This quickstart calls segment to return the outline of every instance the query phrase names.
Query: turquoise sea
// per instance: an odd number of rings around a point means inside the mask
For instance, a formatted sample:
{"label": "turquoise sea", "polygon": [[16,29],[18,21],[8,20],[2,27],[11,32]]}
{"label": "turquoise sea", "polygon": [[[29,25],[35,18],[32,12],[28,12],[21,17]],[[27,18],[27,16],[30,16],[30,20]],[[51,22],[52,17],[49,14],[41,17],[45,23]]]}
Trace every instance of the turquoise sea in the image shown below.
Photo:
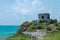
{"label": "turquoise sea", "polygon": [[18,26],[14,26],[8,25],[0,25],[0,39],[4,40],[5,39],[10,36],[11,36],[17,32],[18,28]]}

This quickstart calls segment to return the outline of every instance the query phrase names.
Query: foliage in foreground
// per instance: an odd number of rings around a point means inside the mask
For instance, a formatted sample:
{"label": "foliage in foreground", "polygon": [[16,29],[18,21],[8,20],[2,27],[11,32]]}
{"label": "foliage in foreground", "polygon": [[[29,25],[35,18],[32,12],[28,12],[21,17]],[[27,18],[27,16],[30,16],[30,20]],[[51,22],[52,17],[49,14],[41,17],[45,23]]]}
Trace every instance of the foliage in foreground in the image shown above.
{"label": "foliage in foreground", "polygon": [[43,40],[60,40],[60,31],[52,33],[51,32],[49,37],[49,35],[44,38]]}
{"label": "foliage in foreground", "polygon": [[30,40],[30,38],[28,36],[24,35],[25,36],[21,35],[20,36],[12,37],[7,38],[6,40]]}
{"label": "foliage in foreground", "polygon": [[[57,26],[60,26],[60,22],[59,23],[56,23],[56,20],[54,24],[47,24],[47,23],[44,23],[42,21],[39,21],[40,22],[34,23],[34,22],[25,22],[19,27],[19,29],[15,35],[6,39],[6,40],[30,40],[30,38],[27,36],[26,35],[22,35],[20,34],[20,29],[24,29],[25,27],[28,26],[28,29],[26,31],[28,31],[28,32],[33,32],[39,29],[39,30],[42,30],[46,32],[45,30],[45,28],[47,25],[50,26],[52,30],[52,32],[48,32],[47,35],[44,39],[41,40],[60,40],[60,32],[58,31],[57,32],[54,32],[56,26],[56,24]],[[55,24],[55,25],[54,25]]]}

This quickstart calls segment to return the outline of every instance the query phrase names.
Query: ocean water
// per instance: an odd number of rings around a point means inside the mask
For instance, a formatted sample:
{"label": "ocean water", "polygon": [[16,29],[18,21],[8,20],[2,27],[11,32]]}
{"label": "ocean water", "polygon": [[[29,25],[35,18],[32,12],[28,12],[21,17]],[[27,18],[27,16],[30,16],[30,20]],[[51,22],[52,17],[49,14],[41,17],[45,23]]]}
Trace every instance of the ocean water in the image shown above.
{"label": "ocean water", "polygon": [[14,26],[8,25],[0,25],[0,39],[4,40],[5,39],[10,36],[14,35],[17,31],[18,30],[18,26]]}

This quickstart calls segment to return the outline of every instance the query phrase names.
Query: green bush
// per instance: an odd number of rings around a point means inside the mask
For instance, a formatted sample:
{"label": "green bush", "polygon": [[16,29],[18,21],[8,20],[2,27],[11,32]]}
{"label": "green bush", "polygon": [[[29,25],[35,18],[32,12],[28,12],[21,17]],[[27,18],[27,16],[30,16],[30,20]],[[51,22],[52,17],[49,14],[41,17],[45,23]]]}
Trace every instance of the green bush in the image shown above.
{"label": "green bush", "polygon": [[54,23],[55,26],[59,26],[58,23]]}
{"label": "green bush", "polygon": [[42,20],[38,20],[39,23],[43,23],[43,21]]}
{"label": "green bush", "polygon": [[54,19],[54,23],[57,23],[57,19]]}

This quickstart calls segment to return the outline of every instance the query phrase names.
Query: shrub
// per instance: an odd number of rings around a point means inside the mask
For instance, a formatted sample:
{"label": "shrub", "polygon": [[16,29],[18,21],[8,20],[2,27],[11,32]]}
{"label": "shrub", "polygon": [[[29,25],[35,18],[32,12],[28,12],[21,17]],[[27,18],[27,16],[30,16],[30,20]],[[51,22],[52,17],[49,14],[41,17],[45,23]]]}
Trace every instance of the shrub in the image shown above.
{"label": "shrub", "polygon": [[43,23],[43,20],[39,20],[39,23]]}
{"label": "shrub", "polygon": [[54,19],[54,23],[57,23],[57,19]]}
{"label": "shrub", "polygon": [[56,27],[57,30],[60,30],[60,27]]}
{"label": "shrub", "polygon": [[55,26],[58,26],[58,23],[54,23]]}

